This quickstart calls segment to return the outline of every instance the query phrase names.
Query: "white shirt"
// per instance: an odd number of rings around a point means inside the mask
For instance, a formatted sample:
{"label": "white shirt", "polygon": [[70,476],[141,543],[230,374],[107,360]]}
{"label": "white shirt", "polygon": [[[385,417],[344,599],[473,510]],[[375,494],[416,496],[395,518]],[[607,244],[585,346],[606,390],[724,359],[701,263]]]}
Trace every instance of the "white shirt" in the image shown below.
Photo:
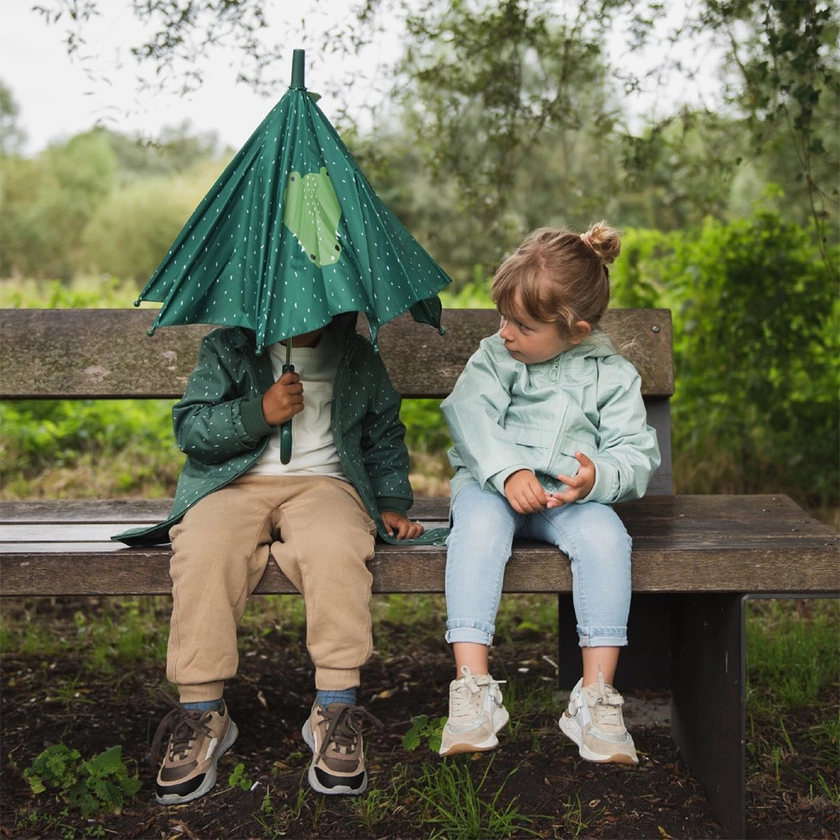
{"label": "white shirt", "polygon": [[[292,418],[292,452],[290,462],[284,466],[280,459],[280,426],[275,429],[262,456],[250,469],[249,473],[264,475],[324,475],[348,481],[342,469],[332,433],[331,413],[336,372],[341,350],[338,339],[333,330],[326,329],[315,347],[292,347],[291,362],[299,375],[304,389],[304,410]],[[275,380],[281,376],[286,360],[286,346],[278,342],[267,347],[271,360]]]}

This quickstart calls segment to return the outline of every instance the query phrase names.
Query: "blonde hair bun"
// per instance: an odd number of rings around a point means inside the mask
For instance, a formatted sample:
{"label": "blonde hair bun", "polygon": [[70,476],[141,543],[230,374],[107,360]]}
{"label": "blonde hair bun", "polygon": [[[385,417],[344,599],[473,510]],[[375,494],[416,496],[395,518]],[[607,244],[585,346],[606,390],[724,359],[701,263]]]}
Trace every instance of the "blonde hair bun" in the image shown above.
{"label": "blonde hair bun", "polygon": [[596,223],[586,232],[581,235],[581,239],[593,252],[604,265],[612,264],[619,255],[621,246],[619,232],[602,221]]}

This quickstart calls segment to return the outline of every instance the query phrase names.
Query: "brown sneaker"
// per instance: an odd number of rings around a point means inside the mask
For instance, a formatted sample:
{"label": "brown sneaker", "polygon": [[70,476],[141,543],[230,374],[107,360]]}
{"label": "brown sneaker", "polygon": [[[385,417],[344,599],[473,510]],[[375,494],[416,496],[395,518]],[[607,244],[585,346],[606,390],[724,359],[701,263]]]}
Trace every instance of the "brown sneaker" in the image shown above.
{"label": "brown sneaker", "polygon": [[365,791],[367,786],[367,776],[361,727],[367,721],[381,729],[382,723],[361,707],[332,703],[326,709],[316,702],[302,729],[303,739],[314,754],[308,773],[308,782],[315,791],[324,794],[360,795]]}
{"label": "brown sneaker", "polygon": [[153,740],[151,753],[153,763],[159,759],[165,736],[169,736],[157,776],[155,785],[157,802],[164,805],[181,804],[197,799],[210,791],[215,784],[217,776],[217,765],[221,757],[234,743],[238,735],[237,725],[231,719],[223,700],[221,711],[190,711],[166,694],[167,701],[174,707],[161,722]]}

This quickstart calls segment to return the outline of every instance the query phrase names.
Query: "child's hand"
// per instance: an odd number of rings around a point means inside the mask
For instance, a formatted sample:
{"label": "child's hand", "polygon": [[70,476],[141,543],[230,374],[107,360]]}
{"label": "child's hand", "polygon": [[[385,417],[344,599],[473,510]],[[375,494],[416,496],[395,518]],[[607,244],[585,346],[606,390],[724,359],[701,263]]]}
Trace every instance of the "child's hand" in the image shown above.
{"label": "child's hand", "polygon": [[505,496],[516,513],[523,514],[536,513],[546,507],[551,497],[542,486],[532,471],[523,469],[513,473],[505,480],[504,489]]}
{"label": "child's hand", "polygon": [[389,535],[398,539],[411,539],[419,536],[424,532],[424,528],[420,523],[414,522],[407,518],[404,514],[393,511],[382,511],[381,517]]}
{"label": "child's hand", "polygon": [[263,394],[262,403],[263,413],[266,421],[269,425],[278,426],[303,410],[303,387],[301,383],[299,374],[292,372],[286,372]]}
{"label": "child's hand", "polygon": [[561,474],[556,477],[561,481],[568,487],[565,491],[552,494],[547,507],[554,508],[583,499],[590,493],[595,483],[596,469],[594,464],[584,453],[578,452],[574,455],[581,467],[575,477],[569,477]]}

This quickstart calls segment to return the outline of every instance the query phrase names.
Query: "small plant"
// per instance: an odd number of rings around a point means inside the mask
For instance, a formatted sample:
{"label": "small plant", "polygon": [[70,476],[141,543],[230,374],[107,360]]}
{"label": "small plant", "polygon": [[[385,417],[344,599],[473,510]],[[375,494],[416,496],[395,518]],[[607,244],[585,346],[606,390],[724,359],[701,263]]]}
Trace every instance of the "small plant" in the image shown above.
{"label": "small plant", "polygon": [[229,776],[228,783],[229,787],[238,787],[244,791],[249,791],[254,787],[254,783],[245,771],[245,763],[239,762]]}
{"label": "small plant", "polygon": [[422,742],[424,738],[428,740],[428,747],[433,753],[438,753],[441,743],[443,728],[447,720],[446,716],[431,719],[426,715],[419,715],[412,718],[412,727],[404,734],[402,742],[403,748],[410,751],[415,750]]}
{"label": "small plant", "polygon": [[583,818],[583,807],[579,795],[576,793],[567,797],[563,804],[564,809],[563,822],[571,833],[573,837],[577,837],[588,828],[589,822]]}
{"label": "small plant", "polygon": [[399,800],[404,781],[392,776],[391,783],[387,790],[376,788],[370,788],[365,796],[354,797],[350,805],[351,811],[360,824],[371,833],[375,833],[375,827],[383,820],[391,819],[400,808]]}
{"label": "small plant", "polygon": [[119,812],[125,800],[134,796],[142,785],[136,774],[131,775],[122,760],[121,746],[115,746],[88,760],[82,760],[78,750],[69,748],[62,743],[46,748],[23,773],[34,795],[38,795],[52,789],[56,791],[56,796],[64,801],[72,808],[77,808],[85,819],[99,812]]}
{"label": "small plant", "polygon": [[262,828],[262,837],[268,840],[273,840],[282,836],[286,832],[276,827],[276,823],[278,819],[278,815],[273,802],[270,789],[267,788],[260,805],[260,813],[254,816],[255,822]]}

